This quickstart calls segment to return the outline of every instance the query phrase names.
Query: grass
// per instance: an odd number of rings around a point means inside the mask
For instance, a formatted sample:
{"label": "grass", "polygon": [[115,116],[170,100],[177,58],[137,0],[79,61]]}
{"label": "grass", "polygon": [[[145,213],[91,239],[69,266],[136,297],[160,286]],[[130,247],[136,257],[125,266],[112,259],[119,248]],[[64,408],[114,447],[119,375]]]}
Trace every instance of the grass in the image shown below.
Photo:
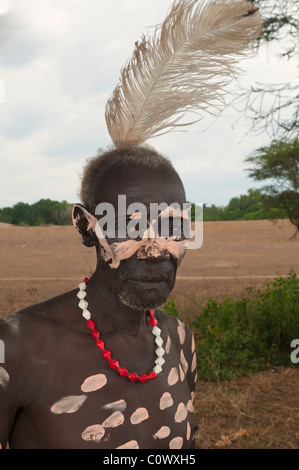
{"label": "grass", "polygon": [[282,366],[275,366],[270,369],[230,380],[217,382],[209,381],[198,381],[195,404],[195,411],[199,428],[196,438],[197,449],[298,449],[299,443],[298,421],[299,417],[299,397],[297,392],[299,385],[299,376],[297,368],[286,368]]}

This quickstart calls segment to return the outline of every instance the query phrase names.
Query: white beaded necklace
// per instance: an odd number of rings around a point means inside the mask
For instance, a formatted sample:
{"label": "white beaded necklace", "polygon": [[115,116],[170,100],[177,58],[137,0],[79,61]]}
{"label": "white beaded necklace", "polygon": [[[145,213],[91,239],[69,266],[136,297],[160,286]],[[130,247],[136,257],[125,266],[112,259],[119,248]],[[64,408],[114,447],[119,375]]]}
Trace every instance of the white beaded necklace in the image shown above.
{"label": "white beaded necklace", "polygon": [[91,337],[96,340],[96,345],[102,352],[102,357],[108,361],[110,368],[114,369],[123,377],[128,377],[133,382],[140,381],[141,383],[145,383],[149,380],[153,380],[162,370],[162,366],[165,362],[164,357],[165,351],[162,346],[163,344],[163,340],[160,335],[161,333],[161,329],[157,327],[157,320],[154,318],[155,310],[148,310],[147,314],[150,318],[149,322],[152,327],[152,332],[155,337],[155,342],[158,347],[155,352],[156,352],[157,357],[155,361],[155,365],[152,370],[147,374],[141,374],[140,376],[134,372],[130,372],[125,368],[120,366],[119,361],[112,359],[112,355],[111,351],[105,348],[104,341],[100,339],[100,331],[96,328],[96,324],[91,318],[91,314],[87,309],[89,303],[85,300],[86,294],[86,288],[89,278],[85,278],[84,281],[79,284],[79,291],[77,296],[80,300],[78,305],[82,310],[82,315],[87,321],[86,325],[91,331]]}

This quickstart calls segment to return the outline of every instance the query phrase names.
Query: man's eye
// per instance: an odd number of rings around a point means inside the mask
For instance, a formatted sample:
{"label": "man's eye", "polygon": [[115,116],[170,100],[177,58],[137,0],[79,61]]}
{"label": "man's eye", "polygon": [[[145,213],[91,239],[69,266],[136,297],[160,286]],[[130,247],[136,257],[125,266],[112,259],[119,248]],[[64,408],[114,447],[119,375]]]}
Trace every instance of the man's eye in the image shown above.
{"label": "man's eye", "polygon": [[174,237],[178,240],[181,240],[185,238],[183,232],[183,222],[181,217],[169,217],[169,219],[167,218],[160,218],[158,222],[158,227],[159,235],[165,238]]}

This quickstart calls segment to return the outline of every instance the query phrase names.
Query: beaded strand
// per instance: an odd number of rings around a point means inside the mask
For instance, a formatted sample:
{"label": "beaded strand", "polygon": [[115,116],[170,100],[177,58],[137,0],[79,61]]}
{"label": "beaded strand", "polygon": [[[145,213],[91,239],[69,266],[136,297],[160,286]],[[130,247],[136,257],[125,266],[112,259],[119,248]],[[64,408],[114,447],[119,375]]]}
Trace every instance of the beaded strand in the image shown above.
{"label": "beaded strand", "polygon": [[152,327],[152,333],[155,337],[155,342],[158,347],[155,352],[157,357],[152,371],[147,374],[141,374],[140,376],[134,372],[130,372],[125,368],[120,366],[119,362],[112,358],[112,352],[106,348],[104,342],[100,337],[101,336],[100,332],[96,327],[96,323],[91,318],[91,314],[87,308],[89,303],[85,300],[86,294],[86,288],[89,278],[86,277],[79,285],[79,291],[77,295],[79,302],[78,306],[82,309],[82,315],[86,321],[86,325],[91,331],[91,336],[96,342],[97,347],[102,351],[102,357],[107,360],[111,369],[115,369],[121,377],[128,377],[133,382],[140,381],[141,383],[145,383],[149,380],[153,380],[162,370],[162,366],[165,362],[164,356],[165,352],[162,346],[164,341],[161,337],[161,330],[157,325],[157,321],[154,316],[155,312],[154,310],[148,310],[147,314],[150,318],[149,322]]}

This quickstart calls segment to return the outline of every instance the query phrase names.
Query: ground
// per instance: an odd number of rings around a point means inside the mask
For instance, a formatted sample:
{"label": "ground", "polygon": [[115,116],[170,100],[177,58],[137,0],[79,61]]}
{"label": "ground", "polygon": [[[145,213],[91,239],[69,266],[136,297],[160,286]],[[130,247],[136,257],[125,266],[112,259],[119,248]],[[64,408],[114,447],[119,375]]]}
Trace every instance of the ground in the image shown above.
{"label": "ground", "polygon": [[[233,298],[242,297],[248,285],[261,285],[267,279],[271,280],[278,275],[287,275],[291,268],[299,275],[299,239],[290,239],[295,230],[287,220],[274,223],[270,221],[204,222],[203,246],[198,250],[188,250],[179,271],[176,285],[171,295],[179,303],[189,301],[203,306],[210,297],[221,300],[227,295]],[[299,366],[291,368],[277,367],[228,382],[217,383],[203,382],[198,383],[195,406],[199,427],[197,438],[197,447],[206,449],[217,448],[299,448]],[[95,265],[95,251],[82,245],[73,226],[22,227],[0,224],[0,257],[3,272],[0,277],[1,297],[1,317],[17,311],[24,307],[75,288],[82,279],[93,272]],[[195,309],[190,309],[190,317],[185,320],[191,324]],[[294,332],[294,338],[299,336],[299,332]]]}

